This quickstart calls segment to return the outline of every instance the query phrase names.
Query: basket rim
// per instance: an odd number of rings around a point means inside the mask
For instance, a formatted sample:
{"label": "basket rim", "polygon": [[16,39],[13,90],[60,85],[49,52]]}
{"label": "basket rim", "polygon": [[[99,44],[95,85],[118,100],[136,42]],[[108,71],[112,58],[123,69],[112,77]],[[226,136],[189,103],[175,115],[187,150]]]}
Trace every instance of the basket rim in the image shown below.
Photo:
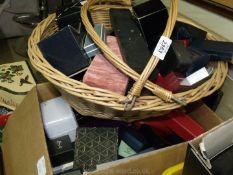
{"label": "basket rim", "polygon": [[[87,85],[82,82],[73,79],[66,76],[51,66],[46,60],[43,56],[38,47],[37,44],[40,40],[43,33],[54,19],[56,14],[52,14],[47,18],[40,23],[38,25],[33,31],[28,42],[28,54],[31,62],[34,67],[40,72],[53,84],[63,89],[67,92],[75,96],[79,97],[84,98],[92,103],[100,104],[109,107],[120,110],[124,110],[124,104],[120,103],[120,102],[125,96],[117,94],[111,91],[93,87]],[[195,93],[195,91],[206,91],[205,96],[207,96],[219,88],[220,88],[224,81],[227,73],[227,63],[222,62],[218,62],[214,73],[211,78],[201,85],[193,89],[179,93],[175,93],[174,95],[186,99],[187,103],[193,102],[198,100],[202,98],[199,93]],[[155,96],[140,96],[136,101],[135,107],[131,110],[154,110],[165,111],[178,108],[180,105],[170,102],[166,102],[162,100],[158,97],[154,95]],[[182,16],[177,19],[186,22],[192,25],[195,25],[203,29],[203,26],[201,26],[197,23],[189,19]],[[224,40],[225,39],[208,30],[208,36],[213,39]],[[216,82],[216,79],[221,81]],[[211,87],[215,84],[214,88]]]}

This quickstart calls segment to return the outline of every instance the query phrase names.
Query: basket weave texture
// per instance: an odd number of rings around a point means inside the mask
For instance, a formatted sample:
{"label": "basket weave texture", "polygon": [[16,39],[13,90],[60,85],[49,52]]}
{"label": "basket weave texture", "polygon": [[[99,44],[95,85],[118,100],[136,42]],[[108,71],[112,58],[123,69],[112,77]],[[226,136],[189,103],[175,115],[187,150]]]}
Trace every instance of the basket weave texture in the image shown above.
{"label": "basket weave texture", "polygon": [[[49,36],[58,30],[55,21],[55,14],[51,15],[44,20],[35,28],[30,37],[28,44],[28,54],[32,65],[48,79],[51,83],[55,85],[64,97],[70,104],[74,108],[83,115],[88,116],[93,116],[101,118],[120,120],[131,121],[163,115],[169,111],[181,107],[182,102],[187,104],[198,100],[213,93],[215,91],[220,88],[224,81],[228,71],[227,63],[223,62],[211,62],[214,68],[214,72],[210,78],[202,84],[195,88],[181,93],[173,94],[169,91],[166,90],[147,80],[150,74],[156,66],[159,60],[154,55],[150,59],[142,74],[140,75],[133,70],[125,63],[115,55],[101,39],[95,31],[88,18],[88,10],[91,14],[91,16],[94,23],[103,23],[107,29],[111,30],[111,25],[109,17],[109,8],[126,8],[131,9],[131,5],[130,1],[112,0],[106,2],[102,0],[90,0],[83,6],[81,15],[84,24],[87,31],[109,61],[116,67],[124,73],[136,81],[126,97],[107,90],[91,87],[79,81],[69,78],[51,66],[43,56],[38,47],[37,43],[44,38]],[[163,35],[170,38],[177,16],[178,0],[171,0],[169,15],[166,28]],[[207,38],[213,40],[225,40],[219,36],[188,19],[180,16],[178,20],[179,20],[208,31]],[[140,96],[141,90],[144,87],[151,91],[155,96]]]}

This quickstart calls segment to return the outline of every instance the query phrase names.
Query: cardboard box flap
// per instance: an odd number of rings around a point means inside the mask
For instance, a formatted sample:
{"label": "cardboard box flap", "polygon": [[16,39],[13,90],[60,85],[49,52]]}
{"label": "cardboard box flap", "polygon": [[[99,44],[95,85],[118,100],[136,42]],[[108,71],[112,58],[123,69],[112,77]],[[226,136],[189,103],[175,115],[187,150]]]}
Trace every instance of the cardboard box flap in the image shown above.
{"label": "cardboard box flap", "polygon": [[127,175],[136,174],[140,174],[157,175],[162,174],[163,171],[168,168],[176,164],[180,163],[184,161],[187,147],[187,143],[182,143],[184,144],[180,144],[162,149],[157,150],[152,152],[136,156],[134,156],[131,158],[124,160],[125,159],[118,161],[114,161],[114,163],[110,163],[103,166],[99,166],[102,168],[98,170],[97,170],[93,172],[85,173],[83,174],[92,175],[117,175],[122,174]]}
{"label": "cardboard box flap", "polygon": [[212,128],[207,132],[206,132],[194,139],[190,141],[190,143],[195,149],[199,150],[199,145],[202,140],[202,138],[209,134],[213,133],[216,129],[223,127],[227,124],[233,122],[233,118],[231,119],[230,119],[226,121],[220,123],[216,126]]}
{"label": "cardboard box flap", "polygon": [[207,131],[218,125],[223,122],[223,120],[217,116],[217,114],[212,111],[209,107],[204,104],[203,104],[190,113],[189,114],[192,118],[200,124],[201,124],[202,127]]}
{"label": "cardboard box flap", "polygon": [[40,102],[46,101],[52,99],[56,97],[61,96],[61,95],[55,87],[50,83],[41,83],[43,84],[38,84],[37,86],[37,90],[39,101]]}
{"label": "cardboard box flap", "polygon": [[[7,175],[52,175],[51,167],[49,159],[43,126],[42,121],[40,115],[40,111],[36,88],[34,87],[28,94],[24,100],[21,104],[15,111],[10,118],[4,131],[3,138],[3,146],[2,144],[5,173]],[[38,167],[41,168],[39,174],[38,171]],[[44,156],[45,162],[42,160]]]}

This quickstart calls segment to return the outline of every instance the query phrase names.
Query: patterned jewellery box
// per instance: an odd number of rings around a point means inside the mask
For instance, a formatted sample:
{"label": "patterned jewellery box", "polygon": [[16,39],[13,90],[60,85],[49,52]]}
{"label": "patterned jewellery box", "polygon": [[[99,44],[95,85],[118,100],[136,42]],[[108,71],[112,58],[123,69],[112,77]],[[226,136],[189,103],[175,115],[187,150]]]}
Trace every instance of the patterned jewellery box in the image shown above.
{"label": "patterned jewellery box", "polygon": [[78,127],[77,130],[76,140],[75,147],[74,164],[74,168],[81,169],[84,171],[92,171],[96,169],[96,165],[117,160],[117,156],[118,136],[118,128],[113,128],[95,127],[91,128],[85,127]]}

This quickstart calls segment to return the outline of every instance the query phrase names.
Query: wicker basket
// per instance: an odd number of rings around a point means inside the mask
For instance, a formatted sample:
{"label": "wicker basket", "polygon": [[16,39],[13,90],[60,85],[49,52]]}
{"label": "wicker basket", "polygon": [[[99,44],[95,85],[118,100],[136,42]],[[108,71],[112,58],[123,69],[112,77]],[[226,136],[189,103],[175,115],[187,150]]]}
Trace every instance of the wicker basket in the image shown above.
{"label": "wicker basket", "polygon": [[[202,84],[194,89],[180,93],[174,94],[162,88],[147,80],[148,77],[156,66],[159,60],[156,57],[152,56],[141,76],[129,67],[115,55],[99,37],[93,28],[88,18],[87,12],[90,11],[94,23],[103,23],[107,29],[111,29],[111,24],[109,18],[109,8],[126,8],[131,9],[130,1],[116,0],[107,1],[99,0],[90,0],[82,7],[82,19],[87,31],[90,35],[95,43],[99,46],[106,57],[112,64],[124,73],[136,81],[126,97],[107,90],[91,87],[79,81],[77,81],[66,76],[51,66],[45,59],[36,44],[42,39],[57,31],[56,23],[54,22],[55,14],[51,15],[40,23],[34,30],[32,33],[28,43],[29,48],[28,52],[32,65],[48,79],[52,83],[55,85],[64,97],[70,104],[74,108],[83,115],[88,116],[93,116],[103,118],[119,120],[132,121],[149,117],[162,115],[173,109],[179,108],[183,105],[196,101],[204,97],[209,95],[221,87],[227,74],[227,63],[221,62],[215,62],[211,63],[215,68],[212,77]],[[163,35],[170,38],[177,16],[178,0],[171,0],[171,4],[170,8],[169,17],[166,28]],[[179,19],[179,20],[208,31],[208,39],[217,40],[224,40],[224,39],[188,19],[183,17]],[[141,90],[144,87],[151,91],[155,96],[140,96]]]}

